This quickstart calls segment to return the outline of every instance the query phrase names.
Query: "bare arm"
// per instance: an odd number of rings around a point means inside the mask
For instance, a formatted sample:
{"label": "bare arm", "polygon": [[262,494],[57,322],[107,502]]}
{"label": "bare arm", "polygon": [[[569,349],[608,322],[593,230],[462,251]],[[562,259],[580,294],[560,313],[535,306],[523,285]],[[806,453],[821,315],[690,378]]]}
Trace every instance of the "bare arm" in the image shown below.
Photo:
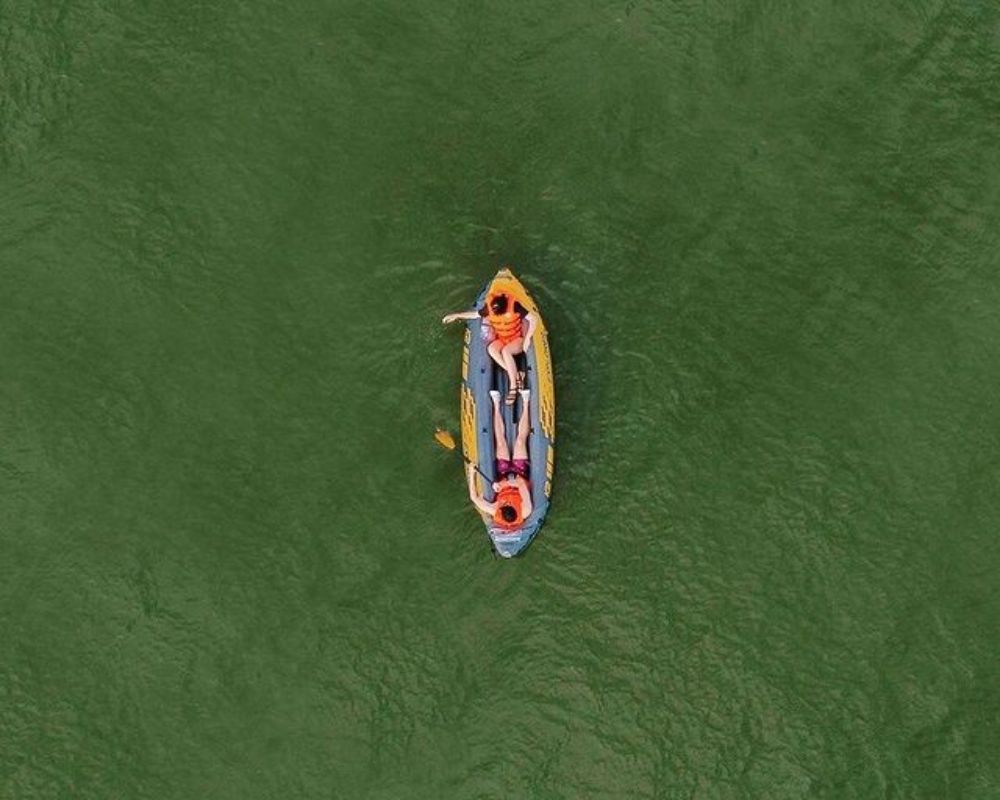
{"label": "bare arm", "polygon": [[528,313],[525,318],[527,325],[527,332],[524,337],[523,344],[523,351],[527,352],[531,344],[532,338],[537,325],[537,316],[533,313]]}
{"label": "bare arm", "polygon": [[525,520],[532,512],[533,508],[530,491],[527,482],[522,478],[518,483],[518,488],[521,499],[522,507],[522,513]]}
{"label": "bare arm", "polygon": [[480,316],[478,311],[474,309],[473,310],[460,312],[456,312],[445,315],[442,319],[442,324],[448,324],[457,320],[470,320],[475,319]]}
{"label": "bare arm", "polygon": [[478,510],[488,515],[492,516],[495,511],[495,504],[489,503],[478,493],[476,485],[476,474],[474,466],[470,464],[467,467],[467,473],[469,497]]}

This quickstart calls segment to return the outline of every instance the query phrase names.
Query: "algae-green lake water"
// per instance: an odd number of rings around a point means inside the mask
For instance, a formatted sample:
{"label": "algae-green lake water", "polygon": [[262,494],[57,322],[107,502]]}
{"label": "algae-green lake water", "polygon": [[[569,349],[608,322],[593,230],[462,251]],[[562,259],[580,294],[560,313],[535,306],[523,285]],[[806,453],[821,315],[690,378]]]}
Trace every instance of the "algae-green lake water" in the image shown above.
{"label": "algae-green lake water", "polygon": [[[0,797],[4,800],[448,800],[624,798],[667,800],[995,800],[1000,792],[1000,6],[991,0],[842,2],[761,0],[220,2],[0,1]],[[554,499],[543,531],[520,559],[497,560],[467,497],[460,458],[434,445],[435,426],[458,432],[462,332],[441,326],[501,265],[511,265],[539,303],[549,329],[559,411]]]}

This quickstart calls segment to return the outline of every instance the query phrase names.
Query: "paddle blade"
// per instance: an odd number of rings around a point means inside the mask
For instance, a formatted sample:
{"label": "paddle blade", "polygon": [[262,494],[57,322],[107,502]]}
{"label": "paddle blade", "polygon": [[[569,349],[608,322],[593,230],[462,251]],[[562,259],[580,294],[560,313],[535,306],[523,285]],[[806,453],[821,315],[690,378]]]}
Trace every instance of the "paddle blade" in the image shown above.
{"label": "paddle blade", "polygon": [[437,429],[435,432],[434,437],[438,444],[448,450],[454,450],[456,447],[456,443],[453,437],[447,430]]}

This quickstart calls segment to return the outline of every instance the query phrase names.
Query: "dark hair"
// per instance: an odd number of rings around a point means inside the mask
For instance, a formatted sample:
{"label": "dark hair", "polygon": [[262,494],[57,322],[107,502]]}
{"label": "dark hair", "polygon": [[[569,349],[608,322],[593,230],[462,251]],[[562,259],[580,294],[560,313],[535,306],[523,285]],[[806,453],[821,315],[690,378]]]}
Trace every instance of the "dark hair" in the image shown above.
{"label": "dark hair", "polygon": [[508,523],[514,522],[517,518],[517,511],[512,505],[503,505],[500,509],[501,517]]}
{"label": "dark hair", "polygon": [[490,304],[492,311],[496,314],[502,314],[506,312],[508,304],[508,300],[507,296],[502,294],[493,298]]}

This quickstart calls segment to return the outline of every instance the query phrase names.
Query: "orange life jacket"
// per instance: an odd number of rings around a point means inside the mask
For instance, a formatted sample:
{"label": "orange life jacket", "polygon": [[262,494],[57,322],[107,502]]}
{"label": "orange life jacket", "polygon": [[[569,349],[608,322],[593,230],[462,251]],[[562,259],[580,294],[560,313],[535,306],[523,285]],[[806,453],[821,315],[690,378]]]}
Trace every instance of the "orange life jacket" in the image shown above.
{"label": "orange life jacket", "polygon": [[[505,484],[499,489],[495,500],[497,508],[493,516],[494,523],[499,527],[506,530],[513,530],[519,527],[523,523],[522,504],[521,496],[517,485]],[[508,522],[501,516],[500,508],[506,505],[512,506],[518,515],[514,521]]]}
{"label": "orange life jacket", "polygon": [[507,300],[508,304],[507,309],[503,314],[495,314],[492,309],[493,300],[502,295],[491,295],[487,301],[488,316],[490,324],[496,332],[498,339],[502,342],[509,342],[522,336],[522,317],[514,309],[515,300],[508,295]]}

